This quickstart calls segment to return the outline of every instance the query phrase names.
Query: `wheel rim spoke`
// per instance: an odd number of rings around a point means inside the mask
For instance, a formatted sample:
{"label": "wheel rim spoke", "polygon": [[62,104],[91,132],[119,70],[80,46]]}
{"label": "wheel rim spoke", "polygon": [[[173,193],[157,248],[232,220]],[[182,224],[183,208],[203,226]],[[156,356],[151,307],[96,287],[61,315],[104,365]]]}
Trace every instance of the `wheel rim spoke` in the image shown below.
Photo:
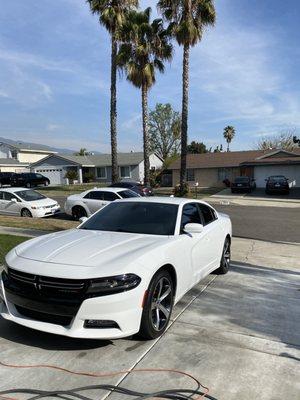
{"label": "wheel rim spoke", "polygon": [[151,303],[151,313],[152,325],[155,330],[158,331],[162,330],[167,324],[169,320],[170,315],[172,306],[172,288],[171,283],[166,277],[162,277],[157,283],[155,288],[153,292],[153,297]]}

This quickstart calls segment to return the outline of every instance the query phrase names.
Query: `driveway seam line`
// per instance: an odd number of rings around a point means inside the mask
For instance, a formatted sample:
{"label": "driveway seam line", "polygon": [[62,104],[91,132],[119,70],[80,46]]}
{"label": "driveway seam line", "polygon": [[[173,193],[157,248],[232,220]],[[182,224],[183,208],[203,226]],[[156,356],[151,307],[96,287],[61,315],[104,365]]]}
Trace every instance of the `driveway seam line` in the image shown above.
{"label": "driveway seam line", "polygon": [[[148,354],[154,347],[165,335],[177,320],[187,309],[210,285],[214,282],[217,277],[218,276],[213,276],[211,280],[202,288],[200,292],[197,296],[193,296],[191,300],[188,303],[178,314],[170,323],[165,331],[162,336],[158,337],[151,345],[135,362],[128,370],[128,372],[123,375],[117,382],[114,386],[119,386],[130,374],[136,367]],[[105,400],[114,392],[109,392],[101,398],[101,400]]]}

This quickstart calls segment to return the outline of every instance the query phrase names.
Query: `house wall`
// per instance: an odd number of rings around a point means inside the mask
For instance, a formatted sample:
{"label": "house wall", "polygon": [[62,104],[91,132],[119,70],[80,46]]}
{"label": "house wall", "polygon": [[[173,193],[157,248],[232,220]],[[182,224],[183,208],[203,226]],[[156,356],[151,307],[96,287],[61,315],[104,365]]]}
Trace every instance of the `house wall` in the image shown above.
{"label": "house wall", "polygon": [[0,166],[0,172],[12,172],[16,173],[29,172],[29,168],[27,168],[23,166],[18,167],[16,166]]}
{"label": "house wall", "polygon": [[[97,177],[97,166],[95,169],[95,176],[97,181],[105,183],[111,183],[112,179],[112,171],[111,166],[106,166],[106,178],[101,178]],[[139,178],[140,174],[139,165],[131,165],[130,168],[130,178],[126,178],[129,179],[131,179],[135,181],[139,181],[140,180]],[[120,175],[120,170],[119,172],[119,176],[120,180],[123,179]]]}
{"label": "house wall", "polygon": [[18,161],[22,163],[34,163],[41,160],[49,155],[51,153],[37,153],[31,152],[19,151],[18,154]]}
{"label": "house wall", "polygon": [[[194,174],[195,180],[188,183],[193,186],[197,181],[200,187],[224,187],[223,179],[228,178],[231,182],[235,177],[240,175],[240,167],[236,167],[232,168],[212,168],[194,169]],[[173,186],[179,185],[180,177],[180,170],[173,170]]]}

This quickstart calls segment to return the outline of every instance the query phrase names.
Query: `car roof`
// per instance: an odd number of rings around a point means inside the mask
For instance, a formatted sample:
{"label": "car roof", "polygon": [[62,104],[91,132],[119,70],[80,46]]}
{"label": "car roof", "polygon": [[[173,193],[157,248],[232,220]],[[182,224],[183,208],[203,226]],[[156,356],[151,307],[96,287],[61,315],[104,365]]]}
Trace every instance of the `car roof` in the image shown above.
{"label": "car roof", "polygon": [[8,192],[13,193],[21,191],[35,190],[34,189],[30,189],[22,187],[9,187],[7,188],[0,188],[0,191]]}
{"label": "car roof", "polygon": [[175,197],[166,197],[150,196],[146,196],[144,197],[140,197],[128,198],[120,200],[116,200],[117,202],[120,201],[125,202],[123,201],[133,202],[137,202],[135,201],[142,202],[168,204],[183,205],[187,203],[195,202],[204,204],[208,205],[213,208],[213,207],[204,201],[196,199],[183,198]]}

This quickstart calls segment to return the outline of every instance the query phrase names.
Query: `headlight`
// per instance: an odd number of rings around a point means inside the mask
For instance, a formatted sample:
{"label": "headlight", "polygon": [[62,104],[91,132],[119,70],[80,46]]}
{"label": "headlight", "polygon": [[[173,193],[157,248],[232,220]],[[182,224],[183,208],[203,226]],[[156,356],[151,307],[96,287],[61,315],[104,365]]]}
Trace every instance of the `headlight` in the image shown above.
{"label": "headlight", "polygon": [[115,276],[111,277],[96,279],[92,279],[89,286],[86,293],[92,297],[99,296],[103,296],[118,293],[134,289],[136,287],[140,284],[141,278],[134,274],[125,274],[123,275]]}
{"label": "headlight", "polygon": [[38,210],[38,209],[42,209],[45,207],[41,206],[31,206],[31,209]]}

